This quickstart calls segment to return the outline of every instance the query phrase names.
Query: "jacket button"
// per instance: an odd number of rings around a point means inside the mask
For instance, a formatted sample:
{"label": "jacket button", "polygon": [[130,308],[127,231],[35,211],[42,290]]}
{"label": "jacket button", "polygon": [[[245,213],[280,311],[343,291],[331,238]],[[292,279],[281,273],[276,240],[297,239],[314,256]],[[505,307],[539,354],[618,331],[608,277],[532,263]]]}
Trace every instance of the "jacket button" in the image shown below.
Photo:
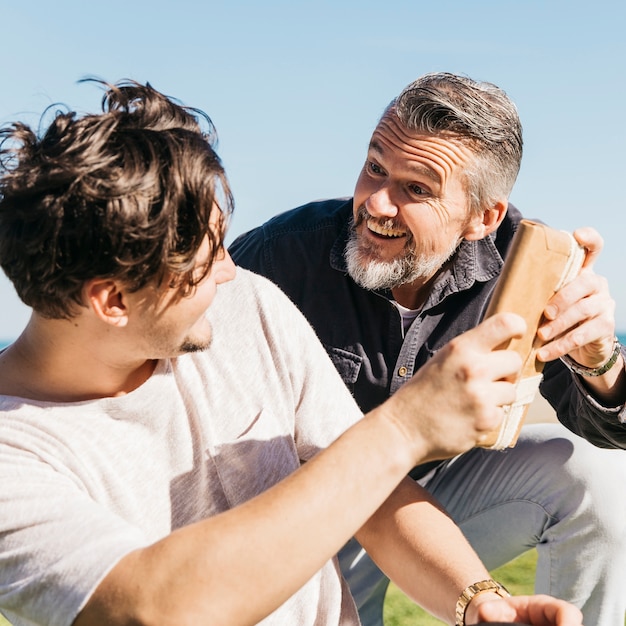
{"label": "jacket button", "polygon": [[408,371],[407,367],[403,366],[401,366],[398,370],[398,376],[403,377],[405,377],[406,376]]}

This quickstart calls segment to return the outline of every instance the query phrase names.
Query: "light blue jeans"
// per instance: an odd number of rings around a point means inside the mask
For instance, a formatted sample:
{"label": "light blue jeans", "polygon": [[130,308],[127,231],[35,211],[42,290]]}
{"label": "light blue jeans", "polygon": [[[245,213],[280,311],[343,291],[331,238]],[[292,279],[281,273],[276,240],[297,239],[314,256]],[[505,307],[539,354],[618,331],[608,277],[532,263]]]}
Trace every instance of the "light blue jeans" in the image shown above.
{"label": "light blue jeans", "polygon": [[[537,547],[538,556],[535,591],[568,600],[583,610],[585,626],[623,626],[626,607],[626,451],[598,449],[558,424],[525,425],[516,447],[501,452],[475,449],[443,465],[424,486],[446,507],[489,570],[504,564],[529,549]],[[357,603],[363,626],[382,626],[382,609],[388,581],[353,539],[340,553],[340,564]]]}

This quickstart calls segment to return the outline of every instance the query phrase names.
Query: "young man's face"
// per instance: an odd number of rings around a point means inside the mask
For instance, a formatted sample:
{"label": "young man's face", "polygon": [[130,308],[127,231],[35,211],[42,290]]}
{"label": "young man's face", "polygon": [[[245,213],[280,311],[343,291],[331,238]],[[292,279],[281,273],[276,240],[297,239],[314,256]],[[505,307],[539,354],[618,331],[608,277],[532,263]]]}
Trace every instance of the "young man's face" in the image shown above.
{"label": "young man's face", "polygon": [[391,288],[414,283],[419,286],[432,277],[454,252],[463,238],[481,218],[470,214],[469,198],[464,185],[463,173],[474,157],[470,149],[453,140],[442,137],[412,133],[404,128],[393,113],[387,113],[380,121],[372,136],[366,161],[358,179],[354,195],[354,218],[355,226],[348,254],[348,264],[351,275],[359,274],[361,279],[356,281],[368,288]]}
{"label": "young man's face", "polygon": [[[214,299],[218,285],[232,280],[235,275],[235,266],[227,251],[223,248],[214,260],[208,273],[188,296],[181,296],[178,288],[172,288],[158,293],[150,287],[144,288],[137,296],[133,321],[138,337],[142,338],[147,358],[166,358],[205,349],[210,345],[212,334],[212,327],[205,314]],[[196,270],[201,273],[209,259],[209,241],[206,237],[196,256]]]}

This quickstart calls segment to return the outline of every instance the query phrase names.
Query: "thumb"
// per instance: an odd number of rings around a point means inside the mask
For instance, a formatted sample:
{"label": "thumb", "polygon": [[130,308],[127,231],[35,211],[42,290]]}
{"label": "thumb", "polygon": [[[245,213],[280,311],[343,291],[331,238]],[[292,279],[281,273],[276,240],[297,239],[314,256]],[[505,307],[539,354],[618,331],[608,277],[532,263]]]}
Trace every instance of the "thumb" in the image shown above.
{"label": "thumb", "polygon": [[478,608],[478,614],[479,622],[476,624],[504,624],[511,625],[521,623],[515,621],[518,616],[518,611],[507,602],[498,600],[489,600],[482,602]]}
{"label": "thumb", "polygon": [[588,227],[585,227],[574,230],[573,235],[574,237],[579,244],[586,249],[586,255],[583,264],[583,268],[589,269],[592,268],[599,256],[603,248],[604,242],[602,237],[594,228]]}
{"label": "thumb", "polygon": [[522,316],[509,312],[504,312],[493,315],[484,320],[478,325],[464,334],[472,337],[484,351],[491,351],[500,347],[506,347],[511,339],[523,336],[526,329],[526,322]]}

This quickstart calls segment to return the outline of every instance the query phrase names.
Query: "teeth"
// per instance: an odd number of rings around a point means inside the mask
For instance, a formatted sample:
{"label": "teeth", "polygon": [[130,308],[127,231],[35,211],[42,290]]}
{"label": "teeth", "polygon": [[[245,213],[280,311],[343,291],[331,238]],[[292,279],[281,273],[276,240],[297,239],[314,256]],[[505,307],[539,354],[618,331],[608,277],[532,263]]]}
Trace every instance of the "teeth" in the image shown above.
{"label": "teeth", "polygon": [[387,237],[396,238],[401,237],[405,235],[405,231],[388,228],[370,218],[367,222],[368,229],[372,231],[377,234]]}

